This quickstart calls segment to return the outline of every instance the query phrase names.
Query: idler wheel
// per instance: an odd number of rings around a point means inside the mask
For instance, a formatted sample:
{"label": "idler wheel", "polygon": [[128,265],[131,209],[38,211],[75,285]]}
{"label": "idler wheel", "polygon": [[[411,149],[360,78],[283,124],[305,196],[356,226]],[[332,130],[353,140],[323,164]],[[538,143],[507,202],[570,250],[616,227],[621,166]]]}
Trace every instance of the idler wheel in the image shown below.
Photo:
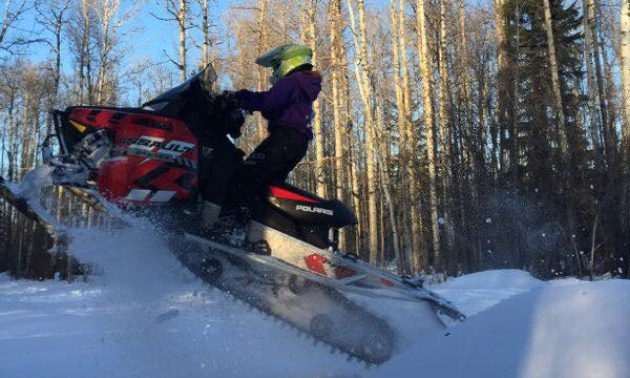
{"label": "idler wheel", "polygon": [[207,282],[214,283],[220,279],[223,274],[224,269],[221,261],[215,258],[207,258],[202,261],[200,270],[202,279]]}
{"label": "idler wheel", "polygon": [[387,332],[379,331],[371,333],[364,338],[362,345],[363,354],[369,359],[369,362],[378,364],[387,361],[393,353],[394,345],[391,337]]}
{"label": "idler wheel", "polygon": [[304,294],[310,291],[313,287],[313,283],[310,281],[296,275],[291,275],[288,281],[288,287],[292,293],[299,296]]}

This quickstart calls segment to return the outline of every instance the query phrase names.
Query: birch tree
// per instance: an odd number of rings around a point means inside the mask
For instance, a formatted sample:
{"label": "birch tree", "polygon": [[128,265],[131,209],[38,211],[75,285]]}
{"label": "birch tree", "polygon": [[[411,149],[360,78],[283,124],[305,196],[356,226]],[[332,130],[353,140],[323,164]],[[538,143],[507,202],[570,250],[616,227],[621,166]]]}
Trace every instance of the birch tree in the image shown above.
{"label": "birch tree", "polygon": [[52,40],[46,40],[54,56],[53,61],[52,72],[53,88],[52,95],[49,101],[48,112],[46,119],[46,133],[49,134],[52,129],[52,112],[57,103],[57,99],[59,91],[61,76],[62,44],[62,34],[64,26],[68,23],[68,18],[67,14],[70,8],[70,0],[66,0],[51,4],[47,7],[42,7],[39,3],[36,7],[38,15],[38,21],[52,36]]}
{"label": "birch tree", "polygon": [[[257,28],[258,36],[257,46],[258,56],[260,56],[269,49],[269,38],[267,21],[269,0],[259,0]],[[257,90],[262,91],[267,87],[268,79],[268,75],[263,67],[257,67]],[[265,123],[261,114],[257,114],[257,137],[258,141],[262,141],[266,137]]]}
{"label": "birch tree", "polygon": [[601,125],[600,118],[597,111],[598,101],[599,95],[596,83],[595,74],[595,70],[593,64],[593,49],[594,43],[591,26],[592,24],[589,0],[582,0],[583,14],[583,19],[585,39],[584,47],[585,61],[585,65],[587,77],[587,85],[588,107],[591,141],[595,151],[595,159],[598,167],[601,169],[600,153],[601,149],[600,133]]}
{"label": "birch tree", "polygon": [[[429,175],[429,202],[431,217],[430,225],[432,234],[432,243],[435,262],[438,267],[441,265],[441,252],[439,224],[437,190],[436,149],[436,140],[434,118],[434,109],[433,96],[434,90],[432,77],[434,73],[432,52],[429,46],[430,42],[428,29],[426,23],[425,0],[417,0],[416,6],[417,16],[418,50],[418,54],[420,61],[423,111],[426,136],[427,152],[427,160]],[[427,261],[425,257],[423,266],[427,266]]]}
{"label": "birch tree", "polygon": [[197,0],[199,5],[201,8],[202,21],[201,26],[201,31],[203,36],[202,59],[202,64],[204,67],[210,63],[214,64],[215,56],[214,45],[214,41],[211,35],[211,28],[213,24],[210,19],[210,11],[209,7],[213,0]]}
{"label": "birch tree", "polygon": [[31,7],[26,0],[20,0],[16,1],[8,0],[4,0],[4,4],[0,10],[0,51],[4,51],[9,53],[13,53],[15,49],[23,46],[27,46],[33,43],[44,41],[38,38],[30,39],[21,36],[17,36],[14,38],[8,38],[11,33],[15,30],[25,14],[29,11]]}
{"label": "birch tree", "polygon": [[[178,61],[171,60],[176,66],[180,74],[179,80],[182,82],[186,81],[187,77],[187,71],[188,67],[187,60],[188,51],[187,34],[188,30],[195,26],[191,23],[191,17],[190,0],[156,0],[155,4],[163,8],[167,15],[166,17],[159,16],[152,12],[153,17],[161,21],[170,22],[175,22],[177,26],[179,38],[178,49]],[[168,56],[168,53],[164,50],[164,54]]]}
{"label": "birch tree", "polygon": [[[343,43],[342,38],[343,34],[339,34],[338,25],[341,21],[340,12],[340,0],[331,0],[329,4],[329,16],[330,42],[331,46],[330,51],[330,61],[331,91],[333,110],[333,115],[335,146],[335,168],[336,190],[336,197],[341,200],[346,199],[345,190],[346,180],[345,131],[345,127],[341,112],[341,98],[342,94],[340,90],[341,85],[340,74],[340,50],[339,45]],[[340,234],[340,245],[343,250],[347,247],[346,236],[345,229]],[[321,169],[319,161],[317,169]],[[319,112],[319,105],[316,110]],[[321,124],[319,127],[321,133]]]}
{"label": "birch tree", "polygon": [[[94,95],[92,75],[92,47],[91,43],[92,29],[92,19],[93,15],[91,5],[91,0],[81,0],[81,11],[83,32],[80,56],[80,82],[79,86],[82,93],[84,85],[84,83],[87,90],[87,104],[94,104]],[[83,94],[81,94],[81,102],[83,102]]]}
{"label": "birch tree", "polygon": [[96,0],[94,4],[95,13],[99,22],[100,39],[98,76],[96,83],[96,100],[97,104],[111,103],[114,99],[113,82],[111,77],[112,69],[115,61],[114,50],[118,42],[118,33],[120,28],[127,19],[128,15],[121,15],[121,0]]}
{"label": "birch tree", "polygon": [[497,67],[498,65],[497,80],[498,92],[497,96],[496,125],[491,130],[491,137],[493,146],[492,157],[492,165],[495,171],[499,172],[499,167],[503,168],[503,153],[499,149],[499,145],[503,140],[503,131],[506,127],[507,121],[507,116],[508,84],[506,79],[507,73],[506,61],[504,52],[506,40],[505,31],[506,18],[504,14],[505,9],[505,0],[494,0],[495,38]]}
{"label": "birch tree", "polygon": [[[423,237],[422,224],[419,208],[419,197],[418,193],[419,189],[418,180],[420,176],[418,172],[417,155],[417,134],[412,125],[412,103],[409,62],[407,51],[408,40],[407,36],[406,15],[405,8],[406,2],[403,0],[399,0],[399,6],[398,27],[400,35],[400,68],[402,76],[402,92],[403,132],[406,136],[403,141],[403,145],[401,148],[407,152],[406,157],[402,160],[405,164],[400,168],[408,173],[408,179],[407,183],[409,192],[410,206],[410,210],[409,214],[411,230],[411,250],[409,254],[410,262],[410,266],[416,271],[421,270],[421,241]],[[406,142],[407,146],[403,146]],[[408,166],[408,170],[404,169]]]}
{"label": "birch tree", "polygon": [[621,25],[621,55],[620,53],[621,59],[621,75],[623,91],[623,96],[622,96],[625,119],[623,130],[623,139],[625,151],[626,162],[630,161],[630,0],[623,0],[622,4],[620,17]]}
{"label": "birch tree", "polygon": [[[328,192],[324,172],[325,156],[323,138],[321,113],[319,99],[313,103],[313,127],[315,136],[316,158],[316,164],[315,171],[317,182],[317,194],[322,197],[326,197]],[[308,11],[308,28],[309,44],[313,54],[313,65],[317,66],[317,46],[316,23],[316,16],[318,8],[318,0],[309,0]],[[335,83],[333,83],[333,90],[336,90]],[[336,78],[335,74],[334,71],[332,76]]]}
{"label": "birch tree", "polygon": [[348,8],[350,15],[350,24],[352,31],[355,47],[355,75],[363,105],[364,121],[367,134],[367,164],[366,168],[367,172],[368,216],[369,227],[368,231],[370,258],[370,262],[376,262],[378,257],[379,247],[378,211],[377,188],[376,155],[376,142],[374,134],[375,120],[374,114],[372,109],[373,105],[373,97],[368,73],[369,69],[367,43],[364,0],[357,0],[357,9],[359,17],[359,29],[357,32],[356,21],[353,5],[350,0],[347,0]]}
{"label": "birch tree", "polygon": [[558,119],[558,125],[559,143],[562,155],[568,151],[567,134],[567,128],[563,100],[561,90],[561,86],[559,74],[558,60],[556,52],[551,11],[550,0],[543,0],[544,8],[544,19],[547,36],[547,41],[550,67],[555,106]]}

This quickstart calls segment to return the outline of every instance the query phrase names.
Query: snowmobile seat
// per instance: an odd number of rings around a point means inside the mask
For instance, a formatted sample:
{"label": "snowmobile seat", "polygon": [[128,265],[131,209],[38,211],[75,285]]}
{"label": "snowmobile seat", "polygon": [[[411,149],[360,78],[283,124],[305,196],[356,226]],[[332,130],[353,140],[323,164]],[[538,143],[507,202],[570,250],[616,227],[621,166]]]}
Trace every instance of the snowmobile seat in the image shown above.
{"label": "snowmobile seat", "polygon": [[270,185],[269,190],[268,202],[283,213],[301,223],[318,224],[326,224],[336,228],[341,228],[350,225],[354,225],[358,223],[357,219],[352,211],[344,204],[340,201],[335,199],[329,200],[322,198],[286,183]]}

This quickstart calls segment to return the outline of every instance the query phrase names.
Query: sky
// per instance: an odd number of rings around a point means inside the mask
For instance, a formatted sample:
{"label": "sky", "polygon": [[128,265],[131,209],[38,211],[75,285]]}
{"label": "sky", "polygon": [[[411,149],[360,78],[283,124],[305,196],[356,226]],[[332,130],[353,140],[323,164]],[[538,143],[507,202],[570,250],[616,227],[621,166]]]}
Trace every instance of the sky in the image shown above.
{"label": "sky", "polygon": [[[139,15],[138,20],[134,20],[134,23],[142,26],[143,30],[138,36],[132,39],[139,41],[139,46],[143,46],[141,50],[136,50],[136,59],[141,59],[148,55],[153,58],[162,55],[162,51],[165,47],[170,54],[175,54],[177,50],[178,37],[175,24],[168,24],[154,19],[150,12],[155,12],[156,7],[151,4],[146,4]],[[225,17],[225,11],[233,4],[246,2],[242,0],[214,0],[215,7],[212,11],[213,16],[221,18],[217,21],[219,28],[225,28],[229,26],[229,21]],[[391,0],[366,0],[366,6],[382,6]]]}
{"label": "sky", "polygon": [[[157,20],[151,13],[155,13],[164,17],[165,12],[156,4],[164,0],[123,0],[123,13],[135,9],[134,15],[122,29],[120,35],[121,43],[119,47],[125,50],[121,73],[139,63],[148,61],[155,62],[166,62],[170,57],[177,61],[178,41],[178,31],[175,23]],[[248,2],[248,0],[213,0],[212,4],[211,15],[217,25],[216,31],[222,40],[230,21],[226,17],[226,10],[233,4]],[[19,26],[22,32],[26,32],[35,37],[40,37],[43,33],[35,18],[35,12],[31,12]],[[32,45],[28,58],[34,63],[39,63],[51,57],[50,48],[45,44]],[[380,9],[388,11],[390,0],[366,0],[366,6],[368,10]],[[69,73],[72,58],[66,45],[63,56],[62,68],[64,72]],[[188,59],[190,68],[199,60],[199,50],[189,43],[190,49]],[[476,3],[489,0],[466,0],[470,3]],[[31,3],[36,0],[26,0]],[[191,32],[193,36],[199,33]],[[12,2],[13,6],[18,2]]]}
{"label": "sky", "polygon": [[[161,15],[165,14],[155,4],[156,0],[123,0],[123,6],[125,11],[135,8],[139,9],[123,29],[125,31],[124,44],[127,50],[126,64],[132,64],[146,59],[159,60],[164,54],[165,49],[171,56],[176,57],[178,36],[175,24],[157,20],[152,16],[151,12]],[[233,4],[245,2],[241,0],[214,0],[211,12],[211,17],[219,18],[216,22],[220,30],[229,26],[225,18],[225,11]],[[28,18],[23,21],[19,28],[37,35],[41,33],[41,28],[37,23],[34,12],[31,12]],[[49,53],[48,47],[44,44],[32,47],[30,57],[35,63],[45,60]],[[386,4],[390,0],[365,0],[368,7]]]}

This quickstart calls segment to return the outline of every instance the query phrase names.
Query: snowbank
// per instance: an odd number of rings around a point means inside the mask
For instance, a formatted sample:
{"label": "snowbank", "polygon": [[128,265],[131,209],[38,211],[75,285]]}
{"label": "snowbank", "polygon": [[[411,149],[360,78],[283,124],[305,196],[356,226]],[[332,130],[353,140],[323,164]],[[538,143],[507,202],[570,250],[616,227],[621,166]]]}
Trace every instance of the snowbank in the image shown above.
{"label": "snowbank", "polygon": [[135,230],[116,233],[89,231],[74,232],[71,250],[81,261],[96,264],[99,275],[92,283],[13,281],[0,277],[0,378],[147,377],[211,377],[317,377],[325,370],[345,376],[362,375],[366,367],[329,353],[328,348],[312,345],[312,341],[297,337],[293,331],[251,310],[220,291],[207,287],[189,273],[166,250],[163,242],[148,232]]}
{"label": "snowbank", "polygon": [[506,270],[494,270],[475,273],[463,276],[432,287],[435,291],[454,302],[463,311],[470,316],[486,310],[491,307],[509,298],[543,286],[543,282],[533,277],[525,271],[508,269]]}
{"label": "snowbank", "polygon": [[[369,377],[407,377],[456,378],[460,377],[507,378],[619,378],[630,377],[630,287],[630,281],[618,281],[584,282],[534,285],[533,291],[509,299],[480,314],[471,317],[463,324],[452,329],[448,336],[439,335],[419,343],[370,374]],[[474,280],[484,287],[483,276],[495,277],[503,272],[475,274]],[[460,279],[471,282],[469,278]],[[459,282],[453,282],[459,288]]]}
{"label": "snowbank", "polygon": [[74,231],[70,249],[81,261],[94,264],[99,275],[90,283],[11,281],[6,274],[0,274],[0,378],[77,377],[221,377],[285,378],[298,377],[369,377],[592,378],[629,378],[630,332],[630,282],[618,281],[585,282],[566,280],[550,284],[541,282],[521,271],[509,270],[484,272],[461,277],[433,288],[454,302],[470,317],[465,323],[448,331],[449,335],[419,335],[420,318],[410,303],[361,299],[364,304],[387,317],[401,335],[400,354],[384,365],[367,369],[363,364],[346,361],[344,356],[330,354],[328,348],[298,337],[293,331],[250,310],[224,293],[206,286],[189,273],[167,251],[164,242],[150,231],[138,228],[122,232]]}
{"label": "snowbank", "polygon": [[448,289],[463,289],[468,290],[472,288],[476,289],[501,290],[509,289],[514,290],[530,290],[542,286],[543,282],[535,278],[525,271],[512,269],[507,269],[503,270],[493,270],[469,274],[448,281],[438,286],[441,290]]}

